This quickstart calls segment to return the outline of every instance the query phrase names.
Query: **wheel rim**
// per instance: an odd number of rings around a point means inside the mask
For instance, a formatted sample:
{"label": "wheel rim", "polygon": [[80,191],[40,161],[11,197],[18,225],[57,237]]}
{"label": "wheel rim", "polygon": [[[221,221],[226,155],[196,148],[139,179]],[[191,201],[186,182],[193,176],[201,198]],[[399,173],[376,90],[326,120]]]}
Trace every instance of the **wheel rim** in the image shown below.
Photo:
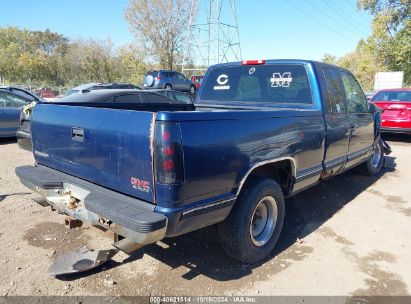
{"label": "wheel rim", "polygon": [[377,168],[379,166],[382,156],[382,152],[381,148],[379,144],[376,144],[374,150],[373,155],[371,161],[371,163],[372,167]]}
{"label": "wheel rim", "polygon": [[195,92],[195,88],[193,87],[191,87],[190,90],[191,93],[194,93]]}
{"label": "wheel rim", "polygon": [[267,196],[262,198],[256,206],[252,215],[250,225],[250,234],[253,244],[258,247],[265,245],[270,239],[275,229],[278,215],[278,211],[276,202],[274,198],[270,196]]}
{"label": "wheel rim", "polygon": [[170,85],[166,85],[166,90],[171,90],[171,86]]}

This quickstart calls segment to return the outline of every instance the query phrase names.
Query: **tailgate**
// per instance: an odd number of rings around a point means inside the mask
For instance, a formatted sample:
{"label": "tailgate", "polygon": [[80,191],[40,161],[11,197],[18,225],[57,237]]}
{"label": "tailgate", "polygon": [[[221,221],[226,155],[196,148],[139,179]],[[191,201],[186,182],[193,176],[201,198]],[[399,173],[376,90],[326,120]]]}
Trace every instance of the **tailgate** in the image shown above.
{"label": "tailgate", "polygon": [[153,174],[150,135],[150,130],[154,115],[152,112],[146,112],[114,109],[46,104],[37,104],[32,117],[32,135],[34,156],[38,163],[113,190],[139,198],[153,203]]}

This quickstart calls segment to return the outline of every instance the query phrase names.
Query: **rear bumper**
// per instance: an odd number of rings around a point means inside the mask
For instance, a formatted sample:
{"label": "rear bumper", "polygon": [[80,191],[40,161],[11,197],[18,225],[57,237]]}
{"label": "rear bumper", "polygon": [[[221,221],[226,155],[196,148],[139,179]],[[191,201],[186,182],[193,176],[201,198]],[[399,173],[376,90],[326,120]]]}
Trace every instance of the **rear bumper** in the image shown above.
{"label": "rear bumper", "polygon": [[20,130],[18,130],[16,134],[17,138],[17,141],[20,148],[25,150],[32,151],[32,142],[31,133]]}
{"label": "rear bumper", "polygon": [[168,219],[165,215],[154,212],[154,205],[121,194],[88,182],[41,165],[35,167],[31,166],[22,166],[16,168],[16,173],[22,183],[27,187],[36,192],[46,199],[47,203],[52,206],[60,212],[90,224],[100,226],[135,241],[136,243],[147,244],[153,243],[164,238],[167,228]]}
{"label": "rear bumper", "polygon": [[404,133],[411,134],[411,128],[404,128],[390,127],[386,127],[382,126],[381,128],[381,132],[390,133]]}

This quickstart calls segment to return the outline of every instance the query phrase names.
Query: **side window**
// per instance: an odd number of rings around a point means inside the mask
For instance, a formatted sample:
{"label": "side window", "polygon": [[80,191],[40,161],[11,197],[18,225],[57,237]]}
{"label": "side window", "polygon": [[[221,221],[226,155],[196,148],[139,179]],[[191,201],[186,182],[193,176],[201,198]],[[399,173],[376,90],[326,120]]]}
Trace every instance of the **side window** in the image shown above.
{"label": "side window", "polygon": [[350,74],[345,72],[341,72],[341,76],[344,87],[346,97],[347,101],[348,111],[350,113],[368,113],[367,99],[360,86],[354,77]]}
{"label": "side window", "polygon": [[325,79],[328,93],[329,97],[329,108],[330,113],[334,114],[341,113],[346,113],[346,109],[344,89],[343,85],[340,78],[340,74],[338,70],[330,68],[323,68],[323,72]]}
{"label": "side window", "polygon": [[182,102],[187,104],[191,103],[191,99],[189,95],[176,91],[175,93],[174,91],[175,100],[178,102]]}
{"label": "side window", "polygon": [[141,98],[139,94],[132,94],[128,95],[123,95],[115,97],[114,101],[116,102],[123,103],[140,103],[142,102]]}
{"label": "side window", "polygon": [[0,107],[21,107],[25,106],[28,102],[28,101],[22,98],[15,95],[9,94],[5,92],[0,92]]}
{"label": "side window", "polygon": [[157,94],[150,93],[146,93],[142,94],[143,103],[170,103],[173,101],[168,98],[164,96]]}
{"label": "side window", "polygon": [[14,94],[19,95],[25,98],[26,99],[30,100],[34,100],[36,99],[32,96],[21,90],[15,89],[14,88],[10,90],[12,91],[10,92],[16,93]]}
{"label": "side window", "polygon": [[0,91],[0,108],[6,107],[7,100],[6,97],[6,93]]}
{"label": "side window", "polygon": [[186,77],[183,75],[179,73],[176,73],[177,78],[180,80],[186,80]]}

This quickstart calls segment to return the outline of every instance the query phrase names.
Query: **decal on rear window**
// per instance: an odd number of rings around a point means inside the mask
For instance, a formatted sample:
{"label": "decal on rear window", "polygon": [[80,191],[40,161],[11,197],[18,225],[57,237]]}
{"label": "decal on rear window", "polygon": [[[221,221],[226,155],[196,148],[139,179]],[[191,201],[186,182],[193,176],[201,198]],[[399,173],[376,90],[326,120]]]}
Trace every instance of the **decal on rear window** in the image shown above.
{"label": "decal on rear window", "polygon": [[228,90],[230,89],[230,85],[228,85],[228,80],[229,82],[228,76],[225,74],[220,74],[216,80],[216,83],[217,81],[218,85],[214,86],[214,90]]}
{"label": "decal on rear window", "polygon": [[281,75],[281,73],[273,73],[273,75],[271,79],[270,80],[271,83],[271,87],[289,87],[292,81],[291,72],[286,72]]}

